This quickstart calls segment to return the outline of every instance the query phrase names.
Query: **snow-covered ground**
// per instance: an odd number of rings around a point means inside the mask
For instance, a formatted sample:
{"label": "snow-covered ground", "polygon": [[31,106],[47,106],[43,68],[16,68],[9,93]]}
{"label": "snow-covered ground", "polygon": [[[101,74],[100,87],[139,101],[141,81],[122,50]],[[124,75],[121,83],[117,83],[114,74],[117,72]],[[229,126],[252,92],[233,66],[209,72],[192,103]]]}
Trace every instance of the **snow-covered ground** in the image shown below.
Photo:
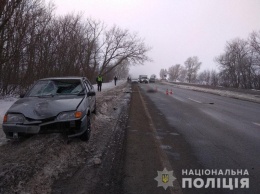
{"label": "snow-covered ground", "polygon": [[[5,97],[7,98],[0,99],[0,125],[2,124],[4,115],[9,108],[18,98],[10,97]],[[102,91],[105,91],[110,89],[116,87],[114,84],[114,80],[113,82],[105,83],[102,84]],[[117,82],[117,86],[118,86],[126,82],[126,80],[118,80]],[[97,84],[94,84],[95,91],[97,91]],[[0,132],[0,137],[1,135],[1,130]]]}
{"label": "snow-covered ground", "polygon": [[[119,80],[118,79],[117,84],[116,86],[114,85],[114,81],[107,83],[103,83],[102,86],[101,91],[110,89],[117,86],[118,86],[126,82],[126,80]],[[92,85],[94,86],[96,92],[97,90],[97,84]]]}

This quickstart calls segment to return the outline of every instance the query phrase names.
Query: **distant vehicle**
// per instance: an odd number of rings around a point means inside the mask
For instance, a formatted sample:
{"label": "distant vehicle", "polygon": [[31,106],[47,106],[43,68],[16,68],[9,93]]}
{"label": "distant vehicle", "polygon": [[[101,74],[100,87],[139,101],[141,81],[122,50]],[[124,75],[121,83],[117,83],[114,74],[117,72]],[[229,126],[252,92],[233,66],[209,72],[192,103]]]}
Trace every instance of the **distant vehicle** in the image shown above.
{"label": "distant vehicle", "polygon": [[139,82],[142,83],[148,83],[149,81],[148,80],[148,76],[146,75],[139,75]]}
{"label": "distant vehicle", "polygon": [[139,79],[137,78],[132,78],[131,81],[131,83],[138,83],[139,81]]}
{"label": "distant vehicle", "polygon": [[54,133],[52,132],[65,133],[69,138],[76,137],[80,137],[83,141],[87,141],[90,137],[91,127],[90,121],[91,113],[96,113],[96,94],[94,88],[86,77],[56,77],[54,78],[47,78],[39,80],[25,95],[21,95],[21,98],[13,104],[4,116],[3,125],[3,130],[7,138],[13,139],[30,134],[47,133]]}
{"label": "distant vehicle", "polygon": [[156,79],[156,75],[151,75],[149,81],[151,83],[155,83]]}

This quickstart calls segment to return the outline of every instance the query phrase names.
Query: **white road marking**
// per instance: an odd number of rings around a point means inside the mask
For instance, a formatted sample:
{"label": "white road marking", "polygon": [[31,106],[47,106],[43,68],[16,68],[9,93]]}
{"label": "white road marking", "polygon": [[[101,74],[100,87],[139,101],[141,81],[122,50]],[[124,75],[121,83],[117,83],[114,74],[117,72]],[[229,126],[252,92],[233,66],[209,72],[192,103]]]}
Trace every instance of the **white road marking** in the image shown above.
{"label": "white road marking", "polygon": [[256,126],[260,126],[260,124],[258,123],[253,122],[253,124],[258,125]]}
{"label": "white road marking", "polygon": [[191,98],[188,98],[188,99],[197,103],[200,103],[201,105],[202,102],[195,100]]}

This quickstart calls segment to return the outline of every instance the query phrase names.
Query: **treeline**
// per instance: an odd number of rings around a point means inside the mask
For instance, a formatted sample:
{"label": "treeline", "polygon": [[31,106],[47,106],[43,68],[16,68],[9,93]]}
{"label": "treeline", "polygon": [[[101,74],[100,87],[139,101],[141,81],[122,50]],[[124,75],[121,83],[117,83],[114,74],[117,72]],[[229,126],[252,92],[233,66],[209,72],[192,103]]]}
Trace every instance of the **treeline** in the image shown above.
{"label": "treeline", "polygon": [[27,89],[35,80],[46,77],[57,76],[86,76],[94,83],[95,77],[100,73],[108,80],[115,75],[123,77],[128,75],[128,69],[130,65],[138,64],[142,64],[149,59],[147,53],[150,49],[137,34],[133,34],[116,26],[108,28],[104,23],[90,18],[85,20],[79,15],[70,14],[58,17],[53,14],[54,8],[53,4],[46,5],[44,1],[38,0],[1,0],[0,11],[0,94],[5,95],[22,90]]}
{"label": "treeline", "polygon": [[220,68],[219,77],[219,82],[222,86],[239,88],[252,89],[250,88],[260,89],[260,31],[258,32],[254,32],[250,34],[248,40],[239,39],[235,39],[229,42],[227,42],[224,53],[219,56],[215,59],[218,64]]}
{"label": "treeline", "polygon": [[184,63],[184,65],[178,64],[171,66],[168,70],[166,69],[161,69],[160,73],[160,77],[163,78],[167,76],[168,76],[170,81],[178,81],[183,82],[194,83],[198,81],[198,72],[200,68],[202,63],[200,62],[198,57],[196,56],[192,56],[194,57],[189,57]]}
{"label": "treeline", "polygon": [[172,66],[168,69],[162,69],[160,73],[161,78],[165,75],[169,75],[169,80],[174,81],[178,81],[192,83],[196,83],[208,85],[218,86],[239,88],[250,89],[260,89],[260,31],[258,32],[252,32],[249,36],[247,40],[245,40],[238,38],[227,42],[224,51],[224,53],[215,58],[215,62],[217,63],[218,67],[218,71],[214,70],[205,70],[199,73],[201,62],[199,62],[198,57],[190,57],[185,61],[184,65],[177,64]]}

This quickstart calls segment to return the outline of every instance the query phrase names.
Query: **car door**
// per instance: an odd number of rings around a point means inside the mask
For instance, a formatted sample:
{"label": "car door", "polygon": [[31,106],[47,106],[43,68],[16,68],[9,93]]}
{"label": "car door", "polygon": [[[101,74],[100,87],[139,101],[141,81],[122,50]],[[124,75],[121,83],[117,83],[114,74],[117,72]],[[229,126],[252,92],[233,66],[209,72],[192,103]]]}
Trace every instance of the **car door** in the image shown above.
{"label": "car door", "polygon": [[[95,102],[95,96],[87,96],[88,100],[90,104],[89,105],[92,112],[94,110]],[[84,81],[84,84],[86,88],[87,93],[88,92],[94,92],[94,90],[93,86],[88,83],[88,81]]]}
{"label": "car door", "polygon": [[[89,80],[86,80],[86,81],[88,84],[90,88],[90,91],[95,93],[95,89]],[[95,108],[96,100],[96,96],[92,96],[91,100],[93,101],[91,102],[93,106],[93,111]]]}

